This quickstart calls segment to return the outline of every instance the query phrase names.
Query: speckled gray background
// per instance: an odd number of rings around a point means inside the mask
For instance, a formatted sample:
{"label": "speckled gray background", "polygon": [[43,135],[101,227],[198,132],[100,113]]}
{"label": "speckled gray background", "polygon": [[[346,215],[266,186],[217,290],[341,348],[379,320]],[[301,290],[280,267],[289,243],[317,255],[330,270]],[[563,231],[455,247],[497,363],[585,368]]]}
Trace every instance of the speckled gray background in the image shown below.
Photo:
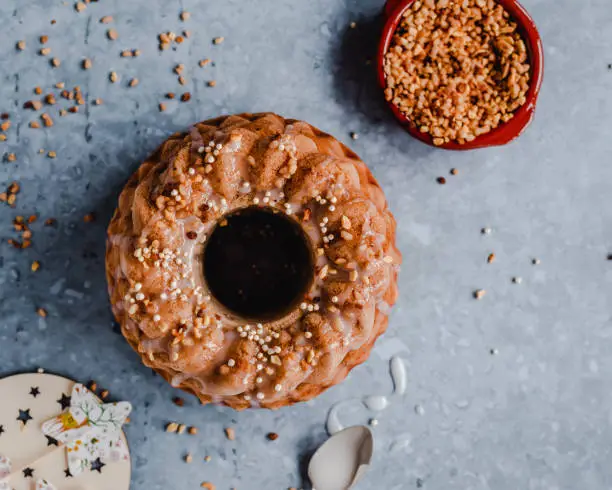
{"label": "speckled gray background", "polygon": [[[612,250],[612,59],[612,10],[609,0],[525,0],[543,35],[546,59],[545,81],[535,121],[521,139],[506,147],[458,154],[431,149],[409,139],[384,109],[367,59],[375,50],[382,0],[181,0],[99,0],[79,15],[70,4],[55,0],[1,0],[0,112],[10,112],[13,125],[0,153],[15,152],[18,161],[0,163],[0,186],[16,180],[23,186],[15,210],[0,204],[0,370],[2,374],[41,367],[85,381],[93,377],[117,399],[131,399],[136,408],[128,433],[134,460],[133,490],[194,489],[205,479],[221,489],[279,489],[307,486],[300,478],[306,456],[323,440],[326,412],[335,401],[362,394],[391,392],[387,359],[396,352],[405,355],[409,369],[408,393],[378,417],[376,462],[360,489],[501,490],[606,489],[612,487],[612,262],[605,259]],[[369,362],[354,371],[347,381],[313,402],[275,412],[235,413],[228,409],[199,407],[191,397],[183,409],[171,404],[176,392],[143,366],[113,326],[106,297],[103,262],[105,230],[121,186],[140,161],[169,134],[195,121],[225,113],[268,110],[307,120],[345,141],[367,161],[383,186],[399,222],[398,241],[405,255],[399,298],[387,335],[379,341]],[[88,107],[63,118],[57,117],[58,105],[47,109],[56,122],[50,129],[28,129],[35,114],[20,108],[38,84],[48,93],[58,80],[83,87]],[[58,218],[57,229],[35,223],[33,247],[20,252],[5,243],[13,236],[11,220],[18,214]],[[157,33],[190,29],[193,36],[174,51],[157,51]],[[167,435],[162,428],[170,419],[200,427],[197,437]],[[63,65],[55,70],[37,52],[42,33]],[[157,112],[165,92],[192,92],[191,103],[169,102],[166,113]],[[108,41],[99,17],[113,15],[119,40]],[[171,67],[184,62],[188,86],[180,88]],[[363,409],[345,415],[347,422],[365,423],[372,416]],[[136,59],[119,58],[120,49],[139,48],[143,53]],[[235,442],[225,440],[222,428],[232,425],[238,433]],[[118,71],[122,81],[114,85],[107,80],[110,70]],[[199,69],[197,60],[211,57],[216,65]],[[489,292],[480,302],[471,297],[477,287]],[[38,153],[39,148],[58,152],[54,161]],[[184,24],[177,17],[183,7],[193,15]],[[17,53],[13,43],[25,38],[27,51]],[[84,225],[83,215],[95,211],[97,222]],[[80,69],[82,57],[92,58],[92,70]],[[196,461],[188,466],[180,458],[190,450]],[[29,272],[32,260],[42,261],[40,272]],[[37,306],[49,310],[46,320],[35,315]],[[269,430],[280,434],[274,443],[264,437]],[[135,88],[125,86],[134,75],[141,81]],[[490,251],[498,256],[494,265],[485,263]],[[218,47],[210,43],[217,35],[227,39]],[[447,176],[447,186],[436,184],[439,175]],[[459,176],[448,176],[450,167],[459,168]],[[486,225],[493,229],[487,237],[479,232]],[[105,101],[99,108],[90,104],[98,97]],[[520,285],[510,282],[513,276],[523,277]]]}

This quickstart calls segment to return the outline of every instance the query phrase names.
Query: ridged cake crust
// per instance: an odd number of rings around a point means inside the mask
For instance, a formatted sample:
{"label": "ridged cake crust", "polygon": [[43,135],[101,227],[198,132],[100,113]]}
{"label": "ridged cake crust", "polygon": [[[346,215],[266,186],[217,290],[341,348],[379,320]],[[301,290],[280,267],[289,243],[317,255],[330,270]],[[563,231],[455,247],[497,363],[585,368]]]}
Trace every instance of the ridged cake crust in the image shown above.
{"label": "ridged cake crust", "polygon": [[[368,168],[354,153],[332,137],[303,122],[268,113],[227,116],[195,124],[187,133],[173,135],[135,172],[120,195],[118,207],[108,229],[106,269],[112,308],[127,340],[146,363],[174,386],[195,394],[204,403],[221,403],[238,410],[254,407],[276,408],[313,398],[344,379],[352,368],[366,360],[377,337],[386,330],[389,310],[397,298],[397,273],[402,258],[395,245],[396,222],[388,209],[384,195]],[[266,323],[248,322],[222,307],[208,291],[201,259],[207,237],[224,215],[247,206],[268,206],[280,210],[302,227],[311,243],[315,265],[313,284],[298,307],[279,320]]]}

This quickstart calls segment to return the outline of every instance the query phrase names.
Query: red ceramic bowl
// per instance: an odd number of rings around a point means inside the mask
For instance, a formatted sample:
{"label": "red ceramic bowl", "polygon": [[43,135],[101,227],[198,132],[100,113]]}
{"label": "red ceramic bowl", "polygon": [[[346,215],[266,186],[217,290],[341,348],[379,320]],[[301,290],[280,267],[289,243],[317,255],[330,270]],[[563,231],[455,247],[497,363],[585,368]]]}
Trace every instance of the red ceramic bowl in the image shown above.
{"label": "red ceramic bowl", "polygon": [[[510,15],[517,23],[521,35],[525,41],[532,69],[530,86],[526,96],[526,103],[518,109],[512,119],[489,132],[477,137],[473,141],[462,144],[451,142],[441,145],[433,145],[433,139],[429,134],[420,132],[411,122],[393,103],[387,102],[395,116],[405,129],[415,138],[429,145],[450,150],[465,150],[504,145],[518,137],[525,129],[533,119],[537,101],[543,78],[543,49],[541,39],[534,22],[525,9],[515,0],[495,0],[507,10]],[[380,85],[384,91],[386,85],[384,70],[384,57],[390,45],[394,34],[405,10],[416,0],[387,0],[384,10],[384,15],[386,19],[378,52],[378,76]]]}

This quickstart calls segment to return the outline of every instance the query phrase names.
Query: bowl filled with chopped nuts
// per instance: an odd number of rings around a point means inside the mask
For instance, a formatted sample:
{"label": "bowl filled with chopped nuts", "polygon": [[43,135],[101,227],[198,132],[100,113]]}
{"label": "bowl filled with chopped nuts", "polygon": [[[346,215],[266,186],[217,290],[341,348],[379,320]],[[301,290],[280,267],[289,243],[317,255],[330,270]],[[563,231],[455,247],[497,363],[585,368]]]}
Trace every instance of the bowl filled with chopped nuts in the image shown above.
{"label": "bowl filled with chopped nuts", "polygon": [[464,150],[503,145],[517,138],[532,121],[543,77],[543,48],[535,23],[524,8],[515,0],[387,0],[384,13],[386,18],[378,53],[378,78],[388,104],[397,119],[412,136],[429,145],[450,150]]}

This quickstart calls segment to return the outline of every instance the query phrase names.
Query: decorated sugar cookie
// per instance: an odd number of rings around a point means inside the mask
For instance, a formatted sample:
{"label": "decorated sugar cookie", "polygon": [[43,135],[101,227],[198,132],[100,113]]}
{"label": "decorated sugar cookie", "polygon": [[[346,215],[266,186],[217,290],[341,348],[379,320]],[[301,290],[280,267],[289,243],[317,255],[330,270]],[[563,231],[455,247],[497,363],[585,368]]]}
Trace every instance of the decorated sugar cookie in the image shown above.
{"label": "decorated sugar cookie", "polygon": [[45,374],[23,374],[0,380],[0,476],[0,490],[128,490],[130,485],[131,465],[129,450],[121,428],[132,408],[128,402],[104,404],[90,391],[82,385],[61,377]]}
{"label": "decorated sugar cookie", "polygon": [[130,404],[126,402],[106,404],[101,403],[94,394],[81,384],[76,384],[73,388],[69,409],[58,416],[44,423],[41,429],[45,435],[66,445],[69,470],[73,476],[77,476],[92,465],[95,461],[100,460],[113,462],[129,460],[129,453],[121,438],[121,427],[125,422],[132,408]]}

